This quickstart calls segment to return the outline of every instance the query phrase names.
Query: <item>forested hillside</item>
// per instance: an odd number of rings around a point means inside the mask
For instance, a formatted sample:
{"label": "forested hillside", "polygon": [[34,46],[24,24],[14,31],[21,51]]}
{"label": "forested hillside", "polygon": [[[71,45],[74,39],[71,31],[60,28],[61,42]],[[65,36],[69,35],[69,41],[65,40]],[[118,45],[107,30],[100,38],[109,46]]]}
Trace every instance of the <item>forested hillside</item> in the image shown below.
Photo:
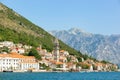
{"label": "forested hillside", "polygon": [[[56,37],[54,37],[44,30],[38,26],[34,24],[20,15],[15,12],[11,9],[10,9],[1,3],[0,4],[0,41],[13,41],[15,43],[20,43],[30,45],[36,47],[40,45],[42,45],[42,48],[47,49],[50,53],[53,49],[53,42],[55,38]],[[75,55],[79,58],[79,57],[84,56],[81,53],[70,47],[65,44],[61,41],[59,41],[60,43],[60,49],[63,49],[69,51],[70,54]]]}

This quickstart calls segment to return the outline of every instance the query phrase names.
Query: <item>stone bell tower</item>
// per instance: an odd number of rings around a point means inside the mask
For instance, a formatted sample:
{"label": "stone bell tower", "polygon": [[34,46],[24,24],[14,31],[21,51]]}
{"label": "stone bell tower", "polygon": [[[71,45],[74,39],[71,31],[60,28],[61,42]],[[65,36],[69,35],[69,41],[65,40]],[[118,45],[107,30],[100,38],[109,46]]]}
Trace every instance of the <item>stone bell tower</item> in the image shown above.
{"label": "stone bell tower", "polygon": [[56,38],[54,42],[54,60],[57,62],[59,62],[59,42],[57,38]]}

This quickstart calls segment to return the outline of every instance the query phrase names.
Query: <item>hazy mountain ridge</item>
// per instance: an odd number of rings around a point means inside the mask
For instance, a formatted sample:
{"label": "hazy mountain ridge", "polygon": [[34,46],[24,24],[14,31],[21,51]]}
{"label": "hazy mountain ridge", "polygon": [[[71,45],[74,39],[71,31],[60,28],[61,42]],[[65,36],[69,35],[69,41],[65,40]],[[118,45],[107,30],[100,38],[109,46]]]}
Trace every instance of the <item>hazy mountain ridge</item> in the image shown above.
{"label": "hazy mountain ridge", "polygon": [[79,50],[83,53],[85,54],[89,54],[89,55],[94,57],[100,60],[105,60],[115,63],[120,64],[119,60],[120,62],[120,35],[110,35],[110,36],[98,34],[94,34],[85,32],[80,30],[80,29],[73,28],[67,31],[66,30],[62,31],[50,31],[51,34],[62,40],[62,41],[66,43],[77,50]]}

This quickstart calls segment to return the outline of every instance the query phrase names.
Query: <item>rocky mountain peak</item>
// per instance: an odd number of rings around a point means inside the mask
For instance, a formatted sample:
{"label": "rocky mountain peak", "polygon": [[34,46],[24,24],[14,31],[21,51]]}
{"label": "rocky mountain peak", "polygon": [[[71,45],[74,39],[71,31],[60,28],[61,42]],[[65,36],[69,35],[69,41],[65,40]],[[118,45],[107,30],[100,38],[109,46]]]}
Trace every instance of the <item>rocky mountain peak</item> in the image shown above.
{"label": "rocky mountain peak", "polygon": [[87,54],[97,59],[102,60],[106,60],[111,62],[114,63],[120,64],[119,60],[120,62],[120,35],[109,35],[105,36],[107,35],[96,34],[88,33],[78,28],[71,28],[71,29],[63,33],[62,33],[63,31],[54,32],[53,35],[60,39],[64,42],[66,43],[75,49],[80,51],[84,54]]}
{"label": "rocky mountain peak", "polygon": [[86,32],[78,28],[72,28],[67,31],[72,34],[84,33]]}

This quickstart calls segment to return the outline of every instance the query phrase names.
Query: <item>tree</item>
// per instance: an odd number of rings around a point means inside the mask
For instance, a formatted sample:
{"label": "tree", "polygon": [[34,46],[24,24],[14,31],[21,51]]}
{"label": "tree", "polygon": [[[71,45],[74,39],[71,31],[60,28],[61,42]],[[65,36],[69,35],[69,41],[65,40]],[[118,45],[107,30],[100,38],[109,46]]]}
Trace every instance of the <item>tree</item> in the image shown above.
{"label": "tree", "polygon": [[48,66],[44,63],[42,64],[41,62],[40,65],[41,69],[48,70],[46,71],[50,70],[50,67]]}
{"label": "tree", "polygon": [[[4,46],[2,49],[2,52],[6,52],[9,53],[9,48]],[[0,51],[1,51],[1,50],[0,49]]]}
{"label": "tree", "polygon": [[108,64],[106,63],[110,63],[104,60],[102,60],[101,63]]}
{"label": "tree", "polygon": [[67,62],[70,62],[71,61],[71,57],[67,57]]}
{"label": "tree", "polygon": [[41,57],[35,48],[32,48],[28,54],[28,56],[34,56],[37,60],[41,60]]}
{"label": "tree", "polygon": [[79,56],[77,56],[78,61],[81,62],[82,62],[82,58]]}

